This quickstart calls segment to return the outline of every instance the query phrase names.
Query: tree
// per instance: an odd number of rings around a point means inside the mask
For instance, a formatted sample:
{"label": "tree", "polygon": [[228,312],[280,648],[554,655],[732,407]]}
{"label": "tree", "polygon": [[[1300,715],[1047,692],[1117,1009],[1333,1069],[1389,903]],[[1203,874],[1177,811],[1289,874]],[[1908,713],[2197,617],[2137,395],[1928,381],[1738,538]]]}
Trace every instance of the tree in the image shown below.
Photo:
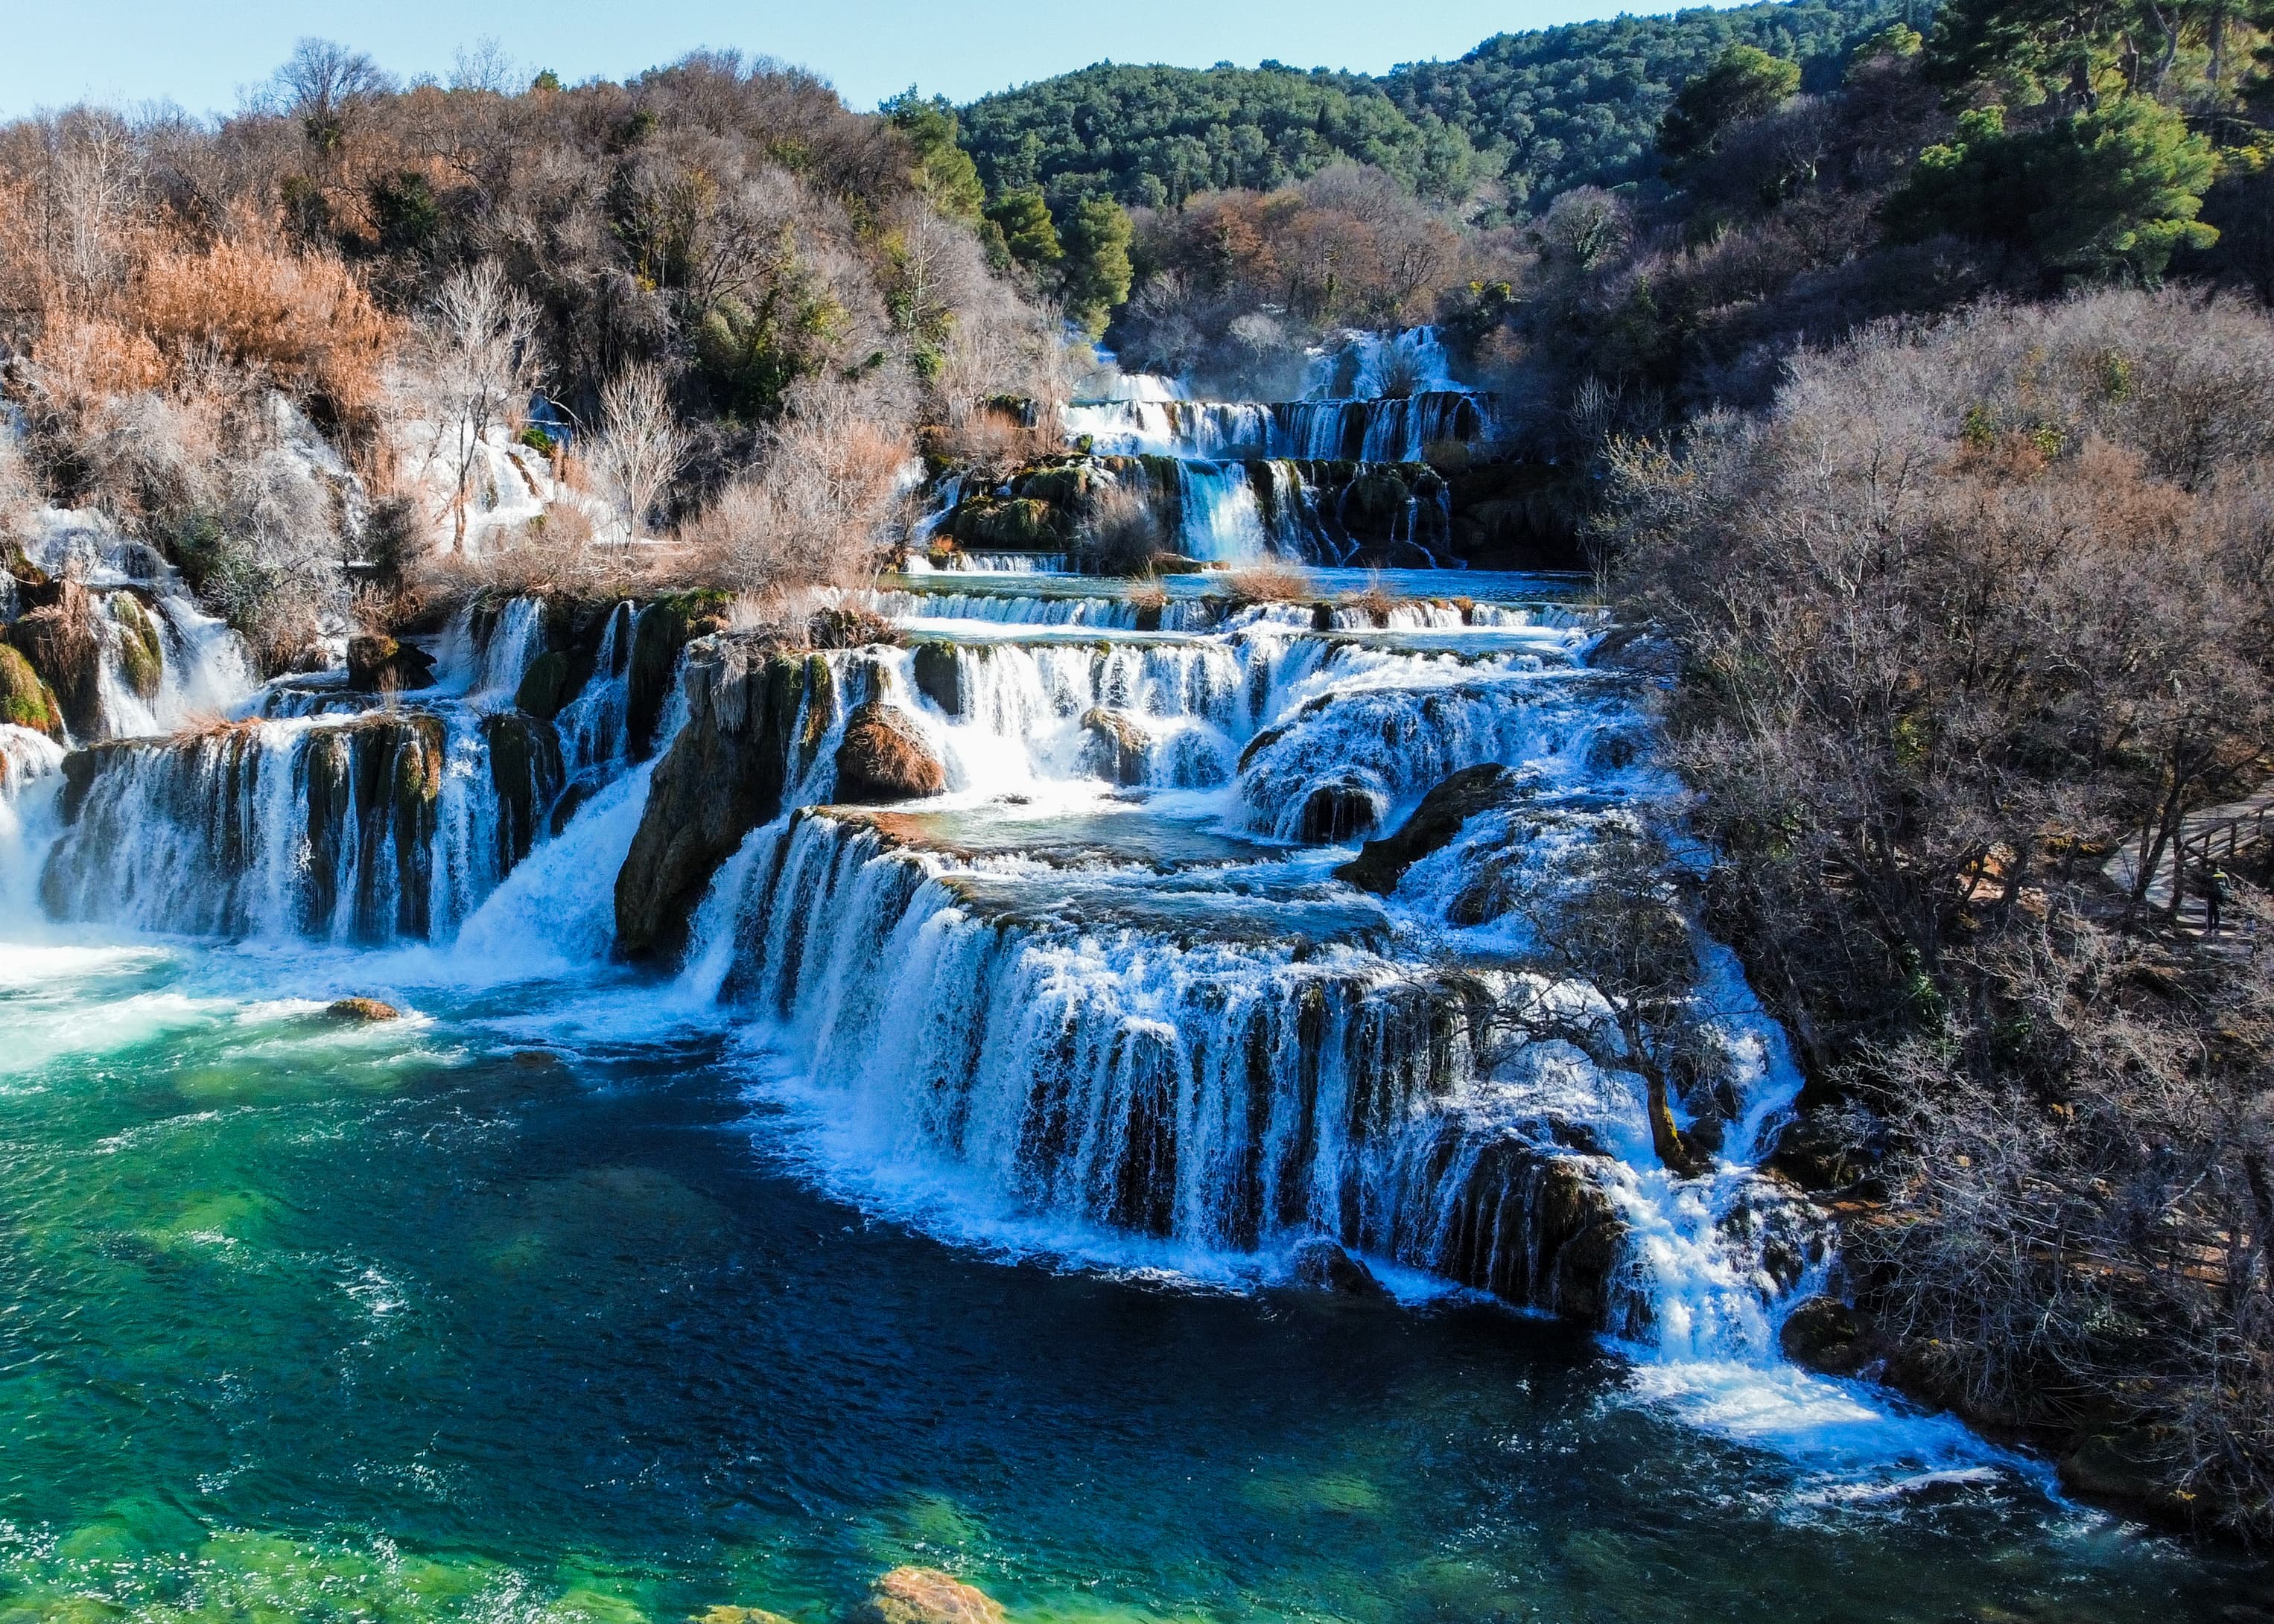
{"label": "tree", "polygon": [[421,335],[436,422],[437,447],[447,456],[454,475],[455,541],[463,549],[466,530],[466,505],[474,472],[491,430],[508,421],[524,402],[538,372],[537,306],[510,284],[497,260],[485,259],[452,274],[434,297]]}
{"label": "tree", "polygon": [[1732,125],[1772,113],[1799,89],[1800,65],[1747,44],[1735,44],[1727,49],[1706,71],[1684,84],[1660,124],[1658,146],[1668,159],[1677,162],[1710,154]]}
{"label": "tree", "polygon": [[924,101],[912,86],[907,91],[880,104],[880,109],[908,141],[916,159],[911,175],[916,185],[943,214],[969,226],[980,222],[986,197],[974,162],[958,143],[959,124],[952,106],[941,96]]}
{"label": "tree", "polygon": [[1095,338],[1103,335],[1113,312],[1127,301],[1133,274],[1129,251],[1134,230],[1128,213],[1111,199],[1096,198],[1079,204],[1065,233],[1065,293],[1067,313]]}
{"label": "tree", "polygon": [[368,55],[321,38],[302,38],[273,80],[274,94],[286,113],[300,124],[305,142],[319,154],[328,157],[342,146],[356,116],[373,101],[392,90],[392,83]]}
{"label": "tree", "polygon": [[684,466],[690,440],[674,411],[662,373],[651,365],[636,364],[619,372],[603,389],[600,400],[601,430],[589,455],[590,464],[610,496],[626,526],[626,545],[636,541],[640,526],[651,519],[660,500]]}
{"label": "tree", "polygon": [[1040,187],[1029,185],[1007,190],[985,209],[985,219],[1000,232],[1002,242],[1012,260],[1033,271],[1054,267],[1065,258],[1065,250]]}
{"label": "tree", "polygon": [[2029,253],[2052,272],[2090,278],[2126,277],[2151,286],[2159,281],[2177,247],[2210,247],[2218,232],[2196,219],[2217,167],[2207,140],[2188,132],[2182,116],[2145,96],[2127,96],[2032,129],[2007,131],[2003,109],[1993,106],[1962,115],[1956,139],[1923,151],[1909,184],[1887,205],[1888,231],[1898,241],[1919,241],[1943,233],[1994,242]]}

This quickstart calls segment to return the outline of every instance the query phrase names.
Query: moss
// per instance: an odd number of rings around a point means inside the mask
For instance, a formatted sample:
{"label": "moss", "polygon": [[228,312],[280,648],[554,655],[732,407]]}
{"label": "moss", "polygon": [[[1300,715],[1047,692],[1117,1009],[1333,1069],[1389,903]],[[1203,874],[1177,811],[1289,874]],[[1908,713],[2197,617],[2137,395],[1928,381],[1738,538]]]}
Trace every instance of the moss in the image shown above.
{"label": "moss", "polygon": [[145,701],[155,700],[162,685],[164,668],[162,637],[158,623],[147,609],[132,593],[118,593],[110,601],[111,618],[120,632],[120,662],[130,686]]}
{"label": "moss", "polygon": [[964,707],[960,659],[954,644],[935,641],[918,643],[915,652],[913,676],[916,688],[950,717],[960,716]]}
{"label": "moss", "polygon": [[0,721],[31,729],[61,742],[64,733],[63,720],[54,695],[27,660],[17,649],[0,643]]}

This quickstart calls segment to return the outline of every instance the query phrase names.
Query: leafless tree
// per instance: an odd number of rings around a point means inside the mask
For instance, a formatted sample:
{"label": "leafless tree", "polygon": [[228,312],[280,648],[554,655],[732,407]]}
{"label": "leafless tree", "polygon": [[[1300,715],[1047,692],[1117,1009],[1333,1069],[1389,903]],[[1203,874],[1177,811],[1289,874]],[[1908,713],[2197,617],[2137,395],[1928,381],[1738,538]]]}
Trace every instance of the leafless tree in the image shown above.
{"label": "leafless tree", "polygon": [[617,373],[602,390],[600,430],[588,455],[588,462],[614,502],[623,523],[627,545],[637,539],[640,526],[651,521],[659,502],[685,465],[690,438],[675,413],[663,374],[653,365],[634,364]]}
{"label": "leafless tree", "polygon": [[452,274],[432,302],[422,332],[426,380],[436,420],[436,447],[452,470],[456,542],[463,550],[471,485],[491,431],[511,422],[523,407],[539,369],[536,335],[539,315],[533,302],[509,283],[498,262],[486,259]]}

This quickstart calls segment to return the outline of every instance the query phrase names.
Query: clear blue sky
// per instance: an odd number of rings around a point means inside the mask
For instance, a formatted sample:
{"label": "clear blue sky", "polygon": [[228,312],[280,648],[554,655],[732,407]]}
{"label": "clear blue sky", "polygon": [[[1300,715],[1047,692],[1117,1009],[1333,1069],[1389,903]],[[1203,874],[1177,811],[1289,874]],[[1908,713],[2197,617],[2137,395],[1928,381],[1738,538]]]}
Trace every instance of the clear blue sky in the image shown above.
{"label": "clear blue sky", "polygon": [[[242,88],[264,81],[298,36],[318,34],[366,50],[390,73],[448,75],[455,52],[492,36],[520,66],[553,68],[567,80],[626,75],[705,46],[737,48],[803,65],[830,79],[853,105],[864,108],[912,83],[959,101],[1104,60],[1204,66],[1224,59],[1249,66],[1264,58],[1378,72],[1398,62],[1459,56],[1489,34],[1615,12],[1619,0],[1231,0],[1215,4],[930,0],[330,0],[320,4],[279,0],[0,0],[0,117],[87,99],[120,105],[169,99],[196,114],[232,109]],[[1628,10],[1671,11],[1675,1],[1629,0]]]}

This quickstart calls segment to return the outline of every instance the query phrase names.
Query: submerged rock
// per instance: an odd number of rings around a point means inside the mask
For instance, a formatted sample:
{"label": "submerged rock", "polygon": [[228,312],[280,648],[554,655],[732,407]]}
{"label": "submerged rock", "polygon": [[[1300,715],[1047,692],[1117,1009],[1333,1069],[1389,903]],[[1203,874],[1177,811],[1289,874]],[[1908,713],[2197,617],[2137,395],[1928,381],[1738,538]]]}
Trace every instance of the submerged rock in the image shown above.
{"label": "submerged rock", "polygon": [[1388,1301],[1389,1294],[1369,1268],[1333,1240],[1324,1236],[1313,1236],[1299,1243],[1291,1254],[1293,1277],[1299,1284],[1333,1295]]}
{"label": "submerged rock", "polygon": [[943,793],[946,786],[945,769],[922,735],[894,709],[874,700],[860,705],[847,720],[835,758],[837,778],[836,801],[855,804],[898,801]]}
{"label": "submerged rock", "polygon": [[717,868],[751,831],[779,814],[786,790],[810,766],[836,718],[837,698],[831,666],[822,656],[786,651],[779,643],[754,638],[724,638],[689,665],[685,681],[689,717],[655,771],[636,835],[615,881],[614,899],[618,951],[636,958],[677,952],[689,915]]}
{"label": "submerged rock", "polygon": [[348,687],[352,692],[376,693],[390,688],[405,692],[433,687],[434,658],[420,649],[386,635],[368,635],[350,638],[347,652]]}
{"label": "submerged rock", "polygon": [[980,1590],[935,1569],[904,1565],[884,1575],[874,1583],[868,1597],[849,1615],[853,1624],[1003,1624],[1007,1616],[1002,1605]]}
{"label": "submerged rock", "polygon": [[329,1018],[344,1022],[373,1023],[394,1020],[401,1018],[402,1012],[393,1005],[369,997],[355,996],[337,1000],[328,1006],[324,1012]]}
{"label": "submerged rock", "polygon": [[1335,870],[1337,876],[1365,890],[1386,896],[1394,891],[1405,870],[1414,863],[1450,844],[1470,817],[1507,803],[1514,795],[1518,779],[1508,767],[1488,763],[1456,772],[1432,787],[1412,816],[1395,833],[1384,838],[1367,841],[1358,858]]}
{"label": "submerged rock", "polygon": [[696,1618],[696,1624],[792,1624],[784,1615],[765,1609],[732,1605],[713,1605]]}

